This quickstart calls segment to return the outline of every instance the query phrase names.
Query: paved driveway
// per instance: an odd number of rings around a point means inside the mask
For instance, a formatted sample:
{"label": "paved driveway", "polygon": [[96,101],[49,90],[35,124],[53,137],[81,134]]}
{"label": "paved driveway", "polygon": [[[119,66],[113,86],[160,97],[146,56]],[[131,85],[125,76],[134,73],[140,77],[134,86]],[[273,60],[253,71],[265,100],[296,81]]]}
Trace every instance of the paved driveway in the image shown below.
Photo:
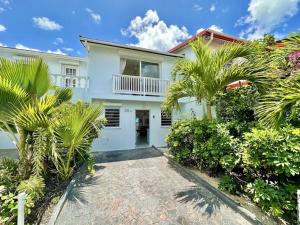
{"label": "paved driveway", "polygon": [[172,163],[158,151],[154,149],[140,149],[137,150],[110,152],[103,153],[97,157],[96,172],[92,177],[82,175],[78,176],[75,186],[69,194],[57,220],[56,224],[61,225],[110,225],[149,224],[174,225],[179,224],[228,225],[251,224],[234,206],[230,206],[218,197],[204,184],[200,183],[184,169],[176,163]]}

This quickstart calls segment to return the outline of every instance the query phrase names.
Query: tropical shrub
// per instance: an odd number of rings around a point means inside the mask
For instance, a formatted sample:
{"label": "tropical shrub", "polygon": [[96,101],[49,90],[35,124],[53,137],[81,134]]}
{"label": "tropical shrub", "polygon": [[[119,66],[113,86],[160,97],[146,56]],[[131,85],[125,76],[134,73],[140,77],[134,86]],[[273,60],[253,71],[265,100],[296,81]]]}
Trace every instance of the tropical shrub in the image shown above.
{"label": "tropical shrub", "polygon": [[18,181],[18,162],[15,160],[8,158],[4,157],[0,159],[0,185],[7,187],[5,188],[10,188],[15,186],[17,181]]}
{"label": "tropical shrub", "polygon": [[246,168],[248,168],[258,172],[264,171],[264,176],[269,176],[274,175],[276,176],[283,175],[287,177],[295,176],[300,174],[300,148],[299,144],[300,138],[300,134],[299,129],[294,129],[287,127],[279,130],[269,129],[253,129],[252,132],[245,134],[245,140],[242,147],[243,149],[243,162]]}
{"label": "tropical shrub", "polygon": [[216,111],[218,119],[223,122],[237,121],[238,123],[242,122],[242,123],[255,121],[254,107],[257,101],[258,96],[258,92],[255,86],[251,85],[251,86],[237,88],[231,89],[226,89],[222,91],[218,92],[216,99]]}
{"label": "tropical shrub", "polygon": [[171,154],[174,156],[177,161],[183,164],[189,165],[190,164],[194,164],[193,156],[192,154],[194,138],[195,126],[196,120],[194,119],[190,119],[188,120],[178,120],[171,126],[170,131],[166,138],[166,142],[167,142],[170,149]]}
{"label": "tropical shrub", "polygon": [[249,192],[254,202],[255,202],[264,210],[270,213],[275,216],[281,216],[288,217],[290,221],[295,220],[296,222],[296,213],[297,209],[296,202],[296,198],[297,186],[293,184],[278,185],[278,184],[266,181],[260,179],[256,179],[253,183],[249,183],[247,186],[247,192]]}
{"label": "tropical shrub", "polygon": [[37,176],[33,176],[26,180],[21,181],[17,188],[17,191],[20,192],[24,192],[27,194],[27,198],[29,198],[33,201],[35,201],[39,199],[43,196],[43,193],[45,186],[43,179],[43,178]]}
{"label": "tropical shrub", "polygon": [[170,148],[170,151],[174,156],[176,160],[182,163],[191,165],[208,170],[213,174],[217,173],[221,168],[221,162],[230,157],[235,158],[239,141],[229,134],[226,124],[218,124],[214,121],[191,119],[188,120],[177,121],[171,128],[166,140]]}
{"label": "tropical shrub", "polygon": [[218,187],[221,190],[226,191],[232,194],[235,194],[240,193],[240,188],[236,182],[231,176],[225,175],[220,178],[220,181]]}
{"label": "tropical shrub", "polygon": [[218,124],[214,122],[208,122],[204,120],[202,122],[202,126],[196,128],[195,137],[194,147],[193,152],[196,156],[199,161],[199,167],[207,169],[211,172],[216,173],[220,167],[224,157],[235,157],[237,150],[238,144],[237,139],[230,135],[229,131],[225,124]]}

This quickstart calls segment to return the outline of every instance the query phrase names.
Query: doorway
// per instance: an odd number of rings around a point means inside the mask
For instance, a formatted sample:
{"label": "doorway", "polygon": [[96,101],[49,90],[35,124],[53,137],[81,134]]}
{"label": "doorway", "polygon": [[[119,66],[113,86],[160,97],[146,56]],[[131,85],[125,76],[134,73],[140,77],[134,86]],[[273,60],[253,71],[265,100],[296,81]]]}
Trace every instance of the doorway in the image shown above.
{"label": "doorway", "polygon": [[149,144],[149,110],[136,110],[136,146],[139,147],[148,146]]}

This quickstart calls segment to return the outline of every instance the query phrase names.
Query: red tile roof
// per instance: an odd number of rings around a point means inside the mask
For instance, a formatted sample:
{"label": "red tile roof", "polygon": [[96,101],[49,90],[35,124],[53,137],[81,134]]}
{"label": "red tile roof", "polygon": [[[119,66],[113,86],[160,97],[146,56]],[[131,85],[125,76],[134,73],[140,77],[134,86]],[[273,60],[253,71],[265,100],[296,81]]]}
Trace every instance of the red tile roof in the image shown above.
{"label": "red tile roof", "polygon": [[184,47],[190,43],[191,42],[195,40],[200,36],[204,36],[209,35],[212,33],[213,33],[214,37],[219,39],[231,42],[240,42],[240,43],[244,42],[244,40],[230,35],[224,34],[210,29],[206,29],[202,31],[195,35],[183,42],[171,49],[167,52],[174,53],[183,47]]}

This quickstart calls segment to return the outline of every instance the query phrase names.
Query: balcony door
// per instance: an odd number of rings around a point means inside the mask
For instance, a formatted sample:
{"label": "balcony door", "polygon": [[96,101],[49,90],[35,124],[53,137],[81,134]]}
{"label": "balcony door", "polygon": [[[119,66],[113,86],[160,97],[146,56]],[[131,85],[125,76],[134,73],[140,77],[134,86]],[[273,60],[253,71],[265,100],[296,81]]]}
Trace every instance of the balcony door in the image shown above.
{"label": "balcony door", "polygon": [[148,62],[140,60],[132,59],[121,58],[120,61],[120,71],[121,75],[136,76],[154,78],[160,78],[159,68],[159,64],[158,63]]}

